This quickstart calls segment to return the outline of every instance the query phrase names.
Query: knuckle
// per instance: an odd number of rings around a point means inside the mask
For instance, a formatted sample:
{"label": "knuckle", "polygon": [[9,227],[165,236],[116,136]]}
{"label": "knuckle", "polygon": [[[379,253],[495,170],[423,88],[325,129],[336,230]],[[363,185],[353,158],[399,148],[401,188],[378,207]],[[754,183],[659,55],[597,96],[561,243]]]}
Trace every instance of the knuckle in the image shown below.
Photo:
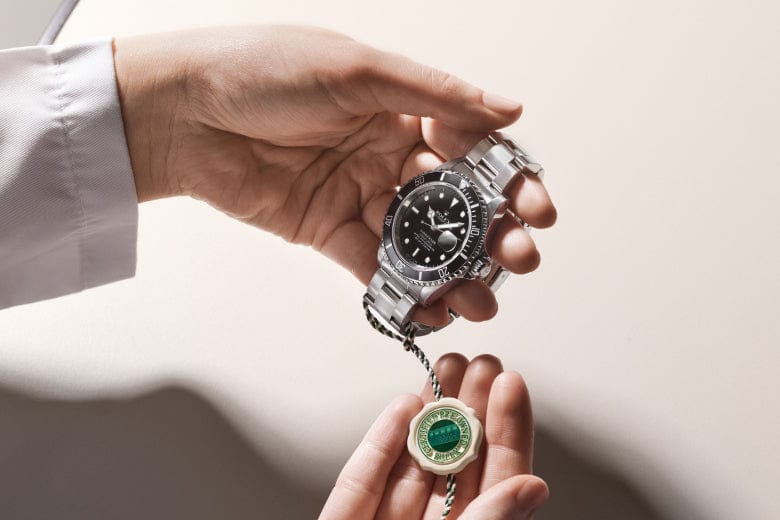
{"label": "knuckle", "polygon": [[353,40],[343,39],[329,43],[327,58],[321,56],[314,65],[315,75],[319,82],[334,91],[346,90],[364,82],[370,77],[376,62],[374,55],[376,51]]}
{"label": "knuckle", "polygon": [[454,101],[460,98],[462,93],[462,85],[460,80],[450,73],[430,68],[429,71],[429,80],[433,91],[438,93],[439,97],[446,101]]}
{"label": "knuckle", "polygon": [[339,73],[343,80],[350,84],[363,83],[371,79],[376,73],[381,59],[377,50],[357,42],[352,41],[344,44],[343,61]]}
{"label": "knuckle", "polygon": [[338,477],[335,487],[358,495],[374,495],[379,494],[382,490],[375,484],[370,484],[367,480],[350,475]]}

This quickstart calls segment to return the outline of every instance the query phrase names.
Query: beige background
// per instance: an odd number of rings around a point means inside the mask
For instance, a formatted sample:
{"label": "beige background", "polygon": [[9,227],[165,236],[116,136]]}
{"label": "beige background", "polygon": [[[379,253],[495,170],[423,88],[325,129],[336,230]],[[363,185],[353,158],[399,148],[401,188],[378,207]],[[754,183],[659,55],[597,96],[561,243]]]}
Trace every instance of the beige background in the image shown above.
{"label": "beige background", "polygon": [[[557,227],[534,234],[544,257],[542,267],[531,276],[511,278],[500,292],[500,314],[489,324],[460,323],[421,342],[432,358],[454,349],[471,356],[488,351],[502,356],[506,367],[522,371],[530,385],[540,428],[537,469],[552,484],[553,500],[539,518],[779,518],[780,360],[780,242],[777,229],[780,162],[779,4],[775,2],[618,1],[566,2],[357,2],[157,1],[109,2],[83,0],[59,41],[222,23],[298,22],[326,26],[386,49],[402,52],[525,103],[525,115],[511,130],[547,168],[547,184],[561,212]],[[237,223],[192,200],[166,200],[141,207],[137,278],[61,299],[0,312],[0,504],[21,517],[201,518],[311,515],[370,421],[394,394],[418,390],[424,376],[416,361],[362,322],[360,284],[319,255]]]}
{"label": "beige background", "polygon": [[22,3],[6,0],[2,3],[3,15],[0,19],[0,49],[31,45],[39,40],[60,3],[59,0],[35,0]]}

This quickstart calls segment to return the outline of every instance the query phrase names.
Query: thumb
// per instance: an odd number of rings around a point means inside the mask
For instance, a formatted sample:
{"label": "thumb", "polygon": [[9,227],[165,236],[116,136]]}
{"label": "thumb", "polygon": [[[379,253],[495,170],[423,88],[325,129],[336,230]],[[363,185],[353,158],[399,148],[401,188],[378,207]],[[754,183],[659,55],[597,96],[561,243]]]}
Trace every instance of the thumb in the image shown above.
{"label": "thumb", "polygon": [[437,119],[454,128],[475,131],[488,131],[507,126],[518,119],[522,111],[522,106],[519,102],[486,92],[448,73],[421,64],[401,55],[365,48],[353,58],[361,62],[355,67],[360,73],[355,82],[347,81],[344,87],[350,90],[346,97],[356,104],[350,108],[355,112],[362,115],[370,113],[385,111]]}
{"label": "thumb", "polygon": [[494,520],[527,519],[547,500],[549,493],[546,483],[538,477],[531,475],[516,475],[493,486],[470,503],[461,516],[459,520]]}

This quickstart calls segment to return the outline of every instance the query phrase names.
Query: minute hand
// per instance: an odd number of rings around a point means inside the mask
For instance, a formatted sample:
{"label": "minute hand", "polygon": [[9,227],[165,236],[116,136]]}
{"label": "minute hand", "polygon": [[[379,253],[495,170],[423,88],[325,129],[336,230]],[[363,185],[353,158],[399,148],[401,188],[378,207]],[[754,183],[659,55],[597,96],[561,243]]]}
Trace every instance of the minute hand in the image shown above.
{"label": "minute hand", "polygon": [[449,229],[454,228],[461,227],[465,224],[461,222],[462,223],[453,223],[441,224],[437,225],[438,229]]}

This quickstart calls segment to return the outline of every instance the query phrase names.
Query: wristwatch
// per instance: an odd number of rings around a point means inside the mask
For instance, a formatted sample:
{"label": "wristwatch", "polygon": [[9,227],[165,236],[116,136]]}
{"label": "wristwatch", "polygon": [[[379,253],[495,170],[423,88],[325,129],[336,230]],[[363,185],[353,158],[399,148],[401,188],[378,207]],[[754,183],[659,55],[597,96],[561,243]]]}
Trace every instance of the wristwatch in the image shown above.
{"label": "wristwatch", "polygon": [[[463,157],[449,161],[432,170],[419,174],[402,186],[389,206],[384,220],[382,240],[378,250],[379,268],[372,278],[363,299],[367,311],[382,325],[398,335],[405,336],[412,332],[418,337],[444,327],[431,327],[411,320],[412,313],[419,306],[427,306],[443,295],[462,279],[482,279],[495,292],[510,273],[489,257],[486,246],[500,218],[514,218],[524,225],[528,226],[508,208],[507,190],[517,178],[524,175],[543,176],[543,169],[508,135],[496,132],[483,139]],[[450,323],[458,316],[450,310]]]}

